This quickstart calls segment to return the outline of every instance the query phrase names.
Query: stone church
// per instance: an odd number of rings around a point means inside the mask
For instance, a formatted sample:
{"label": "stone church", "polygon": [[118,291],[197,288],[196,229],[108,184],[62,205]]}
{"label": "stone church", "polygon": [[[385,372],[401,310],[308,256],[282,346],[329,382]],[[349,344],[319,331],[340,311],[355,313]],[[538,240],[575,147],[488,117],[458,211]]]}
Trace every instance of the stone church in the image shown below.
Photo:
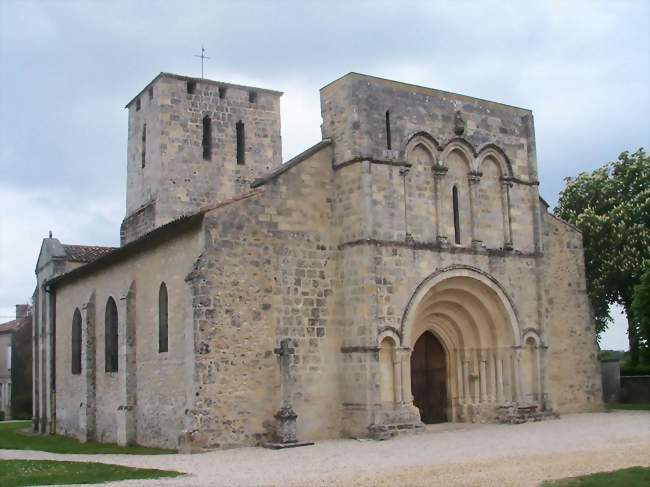
{"label": "stone church", "polygon": [[283,403],[279,343],[289,344],[286,395],[297,416],[298,438],[308,441],[342,437],[382,438],[419,429],[426,423],[496,421],[502,411],[518,406],[555,414],[599,409],[601,390],[595,331],[587,295],[581,233],[551,214],[539,191],[533,116],[531,110],[351,72],[321,89],[322,140],[289,161],[281,163],[280,92],[161,72],[128,103],[128,130],[126,210],[119,248],[67,245],[52,237],[44,239],[36,267],[34,346],[34,426],[38,430],[100,441],[197,450],[262,444],[278,436],[278,411]]}

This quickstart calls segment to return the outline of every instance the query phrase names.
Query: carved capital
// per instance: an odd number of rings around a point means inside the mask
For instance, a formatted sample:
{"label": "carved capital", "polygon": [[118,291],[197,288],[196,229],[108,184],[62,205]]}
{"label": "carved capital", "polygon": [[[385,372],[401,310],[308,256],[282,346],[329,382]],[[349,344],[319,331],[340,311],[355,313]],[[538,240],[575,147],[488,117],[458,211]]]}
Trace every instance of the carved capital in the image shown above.
{"label": "carved capital", "polygon": [[468,180],[470,185],[474,184],[478,184],[480,182],[482,175],[482,173],[477,171],[473,171],[468,174]]}
{"label": "carved capital", "polygon": [[448,173],[448,168],[445,166],[441,164],[436,164],[432,167],[432,171],[434,175],[434,176],[439,178],[444,176]]}

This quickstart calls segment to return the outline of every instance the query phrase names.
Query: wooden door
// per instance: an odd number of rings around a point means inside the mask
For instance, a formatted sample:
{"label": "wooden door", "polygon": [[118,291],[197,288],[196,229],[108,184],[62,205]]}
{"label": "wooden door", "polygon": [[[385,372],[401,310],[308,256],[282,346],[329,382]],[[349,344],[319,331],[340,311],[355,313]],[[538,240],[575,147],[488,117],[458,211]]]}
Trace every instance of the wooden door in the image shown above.
{"label": "wooden door", "polygon": [[420,410],[421,420],[427,424],[443,422],[447,421],[447,384],[446,361],[444,349],[436,337],[431,332],[425,332],[417,341],[411,355],[411,381],[414,404]]}

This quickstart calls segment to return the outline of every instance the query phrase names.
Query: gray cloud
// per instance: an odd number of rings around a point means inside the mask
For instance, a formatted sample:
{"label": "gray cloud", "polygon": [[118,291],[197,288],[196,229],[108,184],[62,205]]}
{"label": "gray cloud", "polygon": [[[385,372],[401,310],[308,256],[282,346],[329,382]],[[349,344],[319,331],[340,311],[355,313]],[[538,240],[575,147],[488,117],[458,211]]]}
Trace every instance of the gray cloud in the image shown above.
{"label": "gray cloud", "polygon": [[119,222],[123,216],[125,194],[126,114],[122,106],[161,70],[198,76],[201,67],[194,56],[204,44],[210,57],[205,77],[283,90],[283,138],[285,159],[320,139],[319,87],[351,70],[531,108],[535,113],[542,194],[553,204],[563,185],[562,179],[616,158],[621,151],[649,145],[650,39],[647,28],[650,6],[646,0],[618,2],[580,1],[565,2],[469,1],[410,2],[278,1],[151,1],[146,2],[32,1],[0,1],[0,204],[0,270],[4,276],[0,289],[0,316],[32,293],[34,261],[42,238],[50,228],[66,243],[117,244]]}

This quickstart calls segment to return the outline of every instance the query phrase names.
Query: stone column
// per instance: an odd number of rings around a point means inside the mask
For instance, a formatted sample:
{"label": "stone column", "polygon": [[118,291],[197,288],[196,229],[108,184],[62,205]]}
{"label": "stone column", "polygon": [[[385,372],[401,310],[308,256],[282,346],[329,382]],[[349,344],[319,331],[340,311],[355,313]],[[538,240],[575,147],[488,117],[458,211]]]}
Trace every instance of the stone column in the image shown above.
{"label": "stone column", "polygon": [[465,397],[465,402],[470,403],[474,402],[473,400],[471,391],[469,387],[469,372],[470,362],[468,359],[467,351],[463,355],[463,394]]}
{"label": "stone column", "polygon": [[448,246],[448,237],[446,233],[446,228],[443,227],[441,220],[441,216],[444,209],[441,196],[442,181],[448,170],[444,165],[436,165],[433,167],[434,185],[435,211],[435,228],[437,243],[444,247]]}
{"label": "stone column", "polygon": [[481,350],[480,355],[479,371],[480,389],[480,402],[483,403],[487,402],[487,381],[488,377],[487,376],[486,359],[483,352]]}
{"label": "stone column", "polygon": [[472,172],[468,175],[470,203],[470,218],[471,244],[473,249],[478,250],[482,247],[482,239],[479,231],[480,211],[479,190],[479,186],[481,174],[477,172]]}
{"label": "stone column", "polygon": [[501,352],[497,350],[496,355],[496,366],[497,364],[496,373],[497,395],[497,401],[501,403],[504,401],[504,379],[503,360]]}
{"label": "stone column", "polygon": [[520,374],[520,363],[521,347],[513,347],[513,350],[511,354],[511,358],[513,375],[513,400],[519,403],[522,399],[521,377]]}
{"label": "stone column", "polygon": [[488,350],[488,362],[489,386],[489,401],[493,403],[496,401],[496,368],[495,355],[494,350]]}
{"label": "stone column", "polygon": [[79,439],[83,442],[96,440],[96,332],[95,293],[93,292],[88,302],[82,306],[82,342],[81,361],[82,365],[81,386],[81,395],[82,399],[81,408],[79,415]]}
{"label": "stone column", "polygon": [[465,400],[465,396],[463,388],[464,379],[463,378],[463,366],[461,358],[461,351],[456,349],[456,364],[457,382],[458,398],[459,404],[464,404]]}
{"label": "stone column", "polygon": [[480,403],[481,401],[480,389],[479,356],[478,350],[473,350],[471,356],[471,361],[472,375],[474,378],[472,385],[473,389],[473,393],[474,403]]}
{"label": "stone column", "polygon": [[511,223],[510,189],[512,183],[505,179],[502,183],[502,189],[501,193],[503,217],[504,239],[504,249],[509,250],[513,249],[513,239]]}
{"label": "stone column", "polygon": [[413,405],[413,398],[411,388],[411,366],[410,359],[412,351],[410,348],[404,348],[403,358],[402,363],[402,399],[404,403]]}
{"label": "stone column", "polygon": [[395,395],[395,403],[399,405],[406,403],[404,396],[404,361],[409,359],[409,348],[400,347],[394,349],[394,373]]}
{"label": "stone column", "polygon": [[136,295],[135,282],[132,283],[127,292],[120,299],[118,314],[118,333],[119,345],[118,372],[120,403],[117,412],[117,443],[122,446],[135,444],[137,437],[137,380],[136,357]]}

